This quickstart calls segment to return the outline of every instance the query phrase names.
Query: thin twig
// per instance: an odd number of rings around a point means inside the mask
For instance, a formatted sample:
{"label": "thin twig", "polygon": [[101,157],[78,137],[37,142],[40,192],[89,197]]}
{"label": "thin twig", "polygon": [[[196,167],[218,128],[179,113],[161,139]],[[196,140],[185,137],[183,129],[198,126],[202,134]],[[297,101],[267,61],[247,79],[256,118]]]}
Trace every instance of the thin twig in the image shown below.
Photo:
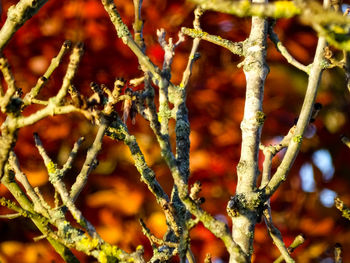
{"label": "thin twig", "polygon": [[41,200],[35,192],[33,188],[29,182],[26,175],[22,172],[19,166],[18,160],[14,152],[11,152],[10,155],[9,161],[12,168],[15,172],[16,179],[22,184],[27,194],[31,199],[33,203],[34,207],[34,211],[41,214],[46,217],[48,217],[49,213],[46,204],[46,202],[42,204]]}
{"label": "thin twig", "polygon": [[335,198],[335,205],[338,210],[342,212],[342,216],[347,219],[350,220],[350,208],[347,207],[340,198],[336,197],[338,198]]}
{"label": "thin twig", "polygon": [[29,19],[38,12],[38,10],[49,0],[42,0],[32,1],[20,0],[17,4],[12,6],[8,9],[7,18],[5,22],[0,31],[0,51],[2,54],[2,50],[9,41],[18,29]]}
{"label": "thin twig", "polygon": [[21,213],[13,213],[15,214],[10,214],[0,215],[0,218],[3,219],[14,219],[22,216]]}
{"label": "thin twig", "polygon": [[335,263],[341,263],[343,262],[342,257],[342,248],[341,244],[337,243],[334,248],[334,257]]}
{"label": "thin twig", "polygon": [[[292,243],[288,248],[288,250],[290,254],[298,247],[304,243],[305,239],[302,234],[301,236],[301,234],[297,236]],[[279,263],[283,261],[284,259],[282,255],[280,257],[276,259],[273,263]]]}
{"label": "thin twig", "polygon": [[282,255],[283,259],[288,263],[293,263],[295,262],[291,256],[290,257],[290,252],[286,247],[283,241],[282,236],[280,232],[277,227],[273,224],[271,214],[270,207],[268,204],[268,208],[264,210],[264,220],[267,226],[268,230],[269,233],[274,243],[279,250]]}
{"label": "thin twig", "polygon": [[71,42],[67,40],[63,43],[63,44],[57,56],[52,59],[50,64],[45,73],[38,80],[36,84],[31,90],[30,92],[26,94],[23,100],[24,101],[24,105],[29,105],[32,101],[33,103],[37,103],[40,101],[34,99],[39,93],[42,88],[48,80],[56,68],[61,64],[62,60],[66,53],[70,50],[71,46]]}
{"label": "thin twig", "polygon": [[34,133],[35,143],[37,148],[44,161],[46,167],[49,174],[49,181],[54,187],[60,195],[62,201],[67,207],[76,221],[85,229],[86,229],[89,234],[92,238],[96,238],[97,240],[101,240],[93,225],[84,217],[79,209],[75,206],[74,201],[69,195],[66,187],[62,180],[62,170],[58,169],[57,166],[51,159],[46,152],[38,135]]}
{"label": "thin twig", "polygon": [[59,106],[63,99],[66,95],[68,91],[68,89],[71,85],[74,77],[77,71],[78,66],[83,54],[84,49],[83,48],[83,44],[81,43],[77,43],[73,49],[69,59],[70,59],[66,72],[65,76],[64,76],[62,85],[58,93],[54,99],[56,104]]}
{"label": "thin twig", "polygon": [[82,168],[70,190],[70,196],[73,201],[75,201],[85,185],[86,185],[87,181],[89,175],[95,167],[97,163],[96,162],[96,158],[102,147],[102,141],[106,131],[108,127],[108,123],[106,120],[102,121],[100,125],[94,141],[92,145],[89,149],[87,153],[85,161]]}
{"label": "thin twig", "polygon": [[275,45],[277,50],[283,55],[288,62],[289,63],[292,65],[308,74],[309,74],[309,67],[304,65],[298,61],[289,53],[287,49],[283,44],[278,37],[278,35],[274,32],[272,22],[269,26],[269,30],[268,33],[271,40]]}
{"label": "thin twig", "polygon": [[193,38],[198,38],[209,42],[223,47],[227,49],[232,52],[232,53],[237,55],[242,56],[244,55],[243,50],[243,42],[235,42],[225,39],[221,38],[220,36],[212,35],[208,33],[201,30],[196,29],[192,29],[183,27],[181,30],[182,33],[189,36]]}
{"label": "thin twig", "polygon": [[288,146],[288,148],[283,159],[276,172],[275,172],[267,186],[265,188],[265,193],[267,198],[271,196],[277,189],[282,182],[286,180],[286,177],[299,151],[302,141],[305,130],[310,121],[313,110],[313,107],[315,103],[315,100],[323,70],[322,62],[324,59],[324,49],[326,46],[326,41],[324,37],[319,37],[318,43],[314,60],[310,69],[308,84],[303,104],[300,115],[298,119],[293,137]]}
{"label": "thin twig", "polygon": [[14,77],[10,69],[10,67],[8,61],[4,56],[0,57],[0,69],[4,77],[4,79],[7,85],[7,89],[5,95],[1,97],[1,111],[4,113],[9,111],[9,105],[11,102],[12,97],[13,97],[18,89],[16,86]]}

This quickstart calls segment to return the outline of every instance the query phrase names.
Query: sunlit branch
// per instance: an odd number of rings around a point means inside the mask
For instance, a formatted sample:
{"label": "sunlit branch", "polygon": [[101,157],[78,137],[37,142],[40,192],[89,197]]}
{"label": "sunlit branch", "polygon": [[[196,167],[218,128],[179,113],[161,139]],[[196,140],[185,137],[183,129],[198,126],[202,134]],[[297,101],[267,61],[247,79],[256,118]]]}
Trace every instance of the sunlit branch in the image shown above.
{"label": "sunlit branch", "polygon": [[[294,240],[290,246],[288,248],[289,254],[293,253],[294,250],[298,247],[304,243],[305,239],[303,236],[304,235],[298,235]],[[283,262],[284,258],[282,255],[272,263],[279,263]]]}
{"label": "sunlit branch", "polygon": [[21,116],[14,120],[12,124],[10,125],[15,125],[16,128],[20,128],[31,125],[49,116],[59,115],[64,114],[75,112],[84,112],[80,109],[79,109],[72,105],[58,106],[56,105],[50,100],[48,105],[44,108],[28,116]]}
{"label": "sunlit branch", "polygon": [[243,47],[243,42],[233,42],[229,40],[221,38],[220,36],[212,35],[199,29],[192,29],[183,27],[181,30],[184,34],[189,36],[193,38],[198,38],[212,43],[223,47],[227,49],[232,52],[232,53],[240,56],[244,56]]}
{"label": "sunlit branch", "polygon": [[342,135],[341,140],[346,146],[350,148],[350,139],[348,137],[344,136],[343,137]]}
{"label": "sunlit branch", "polygon": [[172,38],[169,38],[168,43],[165,39],[166,34],[164,29],[157,30],[158,41],[164,51],[164,58],[162,72],[162,76],[163,76],[162,80],[159,84],[159,109],[158,116],[161,126],[160,132],[167,137],[169,133],[168,128],[168,122],[171,117],[171,112],[169,108],[169,99],[168,90],[170,82],[171,74],[171,64],[173,59],[174,53],[175,48],[184,40],[184,36],[179,32],[179,40],[174,45]]}
{"label": "sunlit branch", "polygon": [[230,14],[235,15],[239,17],[244,17],[257,16],[262,17],[287,18],[295,16],[301,14],[302,12],[301,8],[296,5],[293,1],[277,1],[274,3],[265,4],[267,3],[252,3],[251,1],[245,0],[240,1],[220,0],[209,1],[207,0],[190,0],[200,6],[204,9],[216,11]]}
{"label": "sunlit branch", "polygon": [[43,159],[49,175],[49,181],[54,187],[60,195],[63,202],[67,207],[76,221],[85,229],[86,229],[90,236],[95,239],[101,240],[94,227],[82,214],[80,210],[78,210],[74,203],[74,200],[69,196],[68,191],[65,185],[62,180],[62,170],[58,169],[57,164],[54,163],[48,155],[42,144],[38,135],[34,134],[35,143],[38,150]]}
{"label": "sunlit branch", "polygon": [[34,211],[48,218],[49,214],[49,213],[45,205],[43,205],[43,204],[38,196],[35,192],[33,188],[30,184],[27,177],[21,170],[19,166],[18,160],[16,156],[13,152],[11,152],[9,160],[12,169],[14,170],[16,178],[22,185],[24,188],[27,194],[31,199],[33,203],[33,205]]}
{"label": "sunlit branch", "polygon": [[[247,50],[243,64],[243,68],[246,80],[246,92],[243,119],[240,126],[242,133],[241,153],[239,162],[237,166],[237,184],[235,196],[232,197],[227,206],[227,211],[232,221],[232,235],[234,242],[240,246],[249,260],[251,259],[255,225],[264,204],[260,198],[260,194],[256,192],[258,175],[259,175],[258,164],[259,147],[262,127],[265,120],[265,115],[262,110],[262,106],[265,80],[269,72],[269,68],[266,61],[268,21],[262,18],[254,16],[252,19],[252,26],[249,37],[244,44],[244,49]],[[246,233],[252,233],[247,236]],[[257,1],[261,3],[265,1]]]}
{"label": "sunlit branch", "polygon": [[349,33],[350,18],[332,10],[324,10],[320,4],[316,1],[276,1],[272,3],[252,3],[247,0],[238,1],[224,0],[216,0],[212,1],[204,0],[190,0],[199,5],[204,9],[212,10],[230,14],[242,17],[255,16],[277,18],[289,18],[297,15],[303,23],[312,27],[320,36],[325,37],[328,42],[338,48],[349,51],[350,49],[350,38]]}
{"label": "sunlit branch", "polygon": [[293,263],[295,262],[291,256],[283,241],[282,235],[281,234],[277,227],[274,225],[272,221],[270,205],[268,203],[268,208],[265,209],[263,215],[264,213],[264,219],[265,223],[267,226],[269,234],[271,237],[274,243],[279,250],[284,260],[288,263]]}
{"label": "sunlit branch", "polygon": [[174,221],[173,216],[169,210],[163,208],[169,207],[169,198],[157,180],[153,170],[148,166],[146,162],[143,154],[139,147],[137,142],[134,136],[130,135],[124,123],[116,115],[116,119],[107,130],[106,135],[116,140],[122,140],[128,147],[130,151],[136,167],[141,176],[141,180],[147,185],[149,189],[156,198],[157,202],[164,210],[167,220],[170,222]]}
{"label": "sunlit branch", "polygon": [[37,217],[37,215],[26,210],[19,206],[14,202],[5,198],[6,197],[1,197],[0,200],[0,205],[8,208],[9,209],[14,211],[21,216],[31,218]]}
{"label": "sunlit branch", "polygon": [[[142,219],[139,219],[139,221],[141,225],[143,234],[149,239],[152,246],[156,245],[154,244],[162,246],[165,245],[172,248],[176,249],[178,245],[177,243],[168,242],[158,238],[153,234],[152,234],[150,230]],[[178,251],[174,251],[174,254],[178,253],[176,252]]]}
{"label": "sunlit branch", "polygon": [[338,210],[342,212],[342,216],[347,219],[350,220],[350,208],[347,207],[340,198],[336,198],[335,201],[335,205]]}
{"label": "sunlit branch", "polygon": [[51,209],[50,205],[46,202],[41,192],[40,191],[39,187],[35,187],[34,190],[34,191],[36,195],[39,199],[41,204],[46,210],[50,211]]}
{"label": "sunlit branch", "polygon": [[71,42],[67,40],[63,43],[63,44],[57,56],[52,59],[50,64],[45,73],[38,80],[36,84],[31,90],[30,92],[26,94],[23,100],[24,104],[24,105],[28,105],[32,102],[34,103],[38,103],[38,101],[34,101],[34,99],[39,93],[41,89],[46,83],[56,68],[61,64],[62,60],[66,53],[70,50],[71,46]]}
{"label": "sunlit branch", "polygon": [[271,170],[272,160],[275,155],[283,149],[287,148],[294,135],[296,126],[294,125],[289,131],[287,135],[278,143],[274,145],[265,146],[261,144],[260,144],[259,148],[263,151],[265,159],[264,158],[263,167],[262,178],[260,186],[260,189],[263,189],[268,183],[271,178]]}
{"label": "sunlit branch", "polygon": [[324,50],[326,46],[326,41],[324,37],[320,37],[318,42],[314,59],[310,71],[307,88],[302,108],[298,120],[293,137],[288,146],[288,148],[282,161],[277,170],[266,187],[265,192],[266,196],[269,197],[276,191],[278,187],[282,182],[286,180],[286,177],[299,151],[302,141],[305,130],[310,121],[314,106],[315,102],[316,95],[318,90],[322,72],[324,69]]}
{"label": "sunlit branch", "polygon": [[[12,172],[7,172],[3,177],[0,182],[7,188],[16,199],[22,209],[26,210],[33,214],[35,213],[32,202],[28,199],[21,189],[17,183],[10,174]],[[55,237],[48,235],[47,239],[56,251],[66,262],[72,262],[76,263],[79,262],[73,254],[63,242]],[[48,221],[43,219],[43,217],[39,217],[35,216],[35,217],[30,218],[42,233],[46,235],[51,232],[48,226]]]}
{"label": "sunlit branch", "polygon": [[342,247],[338,242],[335,246],[334,251],[334,263],[341,263],[343,262],[342,253]]}
{"label": "sunlit branch", "polygon": [[[117,10],[113,0],[101,0],[102,4],[103,4],[106,11],[110,17],[111,21],[115,27],[119,38],[121,38],[124,44],[125,44],[131,49],[138,59],[140,65],[146,70],[150,72],[152,76],[152,80],[157,86],[162,81],[163,77],[161,76],[161,72],[159,68],[155,66],[149,58],[149,57],[144,54],[142,49],[139,46],[133,39],[128,28],[123,22],[119,13]],[[173,93],[176,87],[169,81],[168,86],[169,84],[169,93]],[[170,103],[174,97],[169,96]],[[171,95],[173,94],[168,94]]]}
{"label": "sunlit branch", "polygon": [[68,91],[68,89],[71,85],[74,77],[77,71],[81,58],[83,54],[83,45],[82,43],[78,43],[73,49],[69,59],[70,59],[66,72],[65,76],[64,76],[62,85],[58,93],[55,98],[55,102],[57,105],[61,104],[63,99],[66,95]]}
{"label": "sunlit branch", "polygon": [[31,0],[20,0],[17,4],[12,6],[8,9],[7,18],[5,22],[0,31],[0,53],[8,42],[18,29],[29,19],[38,12],[38,11],[48,0],[39,0],[35,1]]}
{"label": "sunlit branch", "polygon": [[11,214],[8,214],[0,215],[0,218],[3,219],[15,219],[22,216],[21,213],[15,213]]}
{"label": "sunlit branch", "polygon": [[133,25],[134,33],[134,39],[135,41],[139,46],[144,53],[145,50],[145,45],[143,37],[143,25],[144,23],[141,16],[141,8],[143,0],[133,0],[134,6],[134,11],[135,17]]}
{"label": "sunlit branch", "polygon": [[278,35],[274,32],[272,23],[271,25],[270,23],[268,32],[271,40],[275,45],[277,50],[279,51],[288,62],[290,64],[303,71],[308,74],[309,74],[309,67],[304,65],[298,61],[289,53],[287,49],[283,44],[278,37]]}
{"label": "sunlit branch", "polygon": [[79,148],[84,140],[83,136],[82,138],[81,136],[75,144],[74,143],[73,149],[72,149],[66,162],[63,166],[62,169],[62,175],[64,176],[68,170],[72,168],[73,161],[74,161],[77,155]]}
{"label": "sunlit branch", "polygon": [[7,85],[7,89],[5,94],[0,98],[1,106],[1,111],[4,113],[10,111],[9,107],[11,103],[11,100],[15,94],[15,93],[18,89],[16,86],[14,77],[10,69],[10,67],[8,61],[4,56],[0,57],[0,69],[4,77],[4,79]]}
{"label": "sunlit branch", "polygon": [[73,201],[75,201],[82,190],[86,184],[88,179],[88,177],[92,170],[96,167],[97,164],[96,159],[97,161],[97,156],[100,151],[102,147],[102,141],[109,124],[108,122],[104,120],[100,125],[94,141],[92,145],[89,149],[87,153],[86,158],[80,172],[77,177],[75,182],[72,186],[70,192],[70,196]]}

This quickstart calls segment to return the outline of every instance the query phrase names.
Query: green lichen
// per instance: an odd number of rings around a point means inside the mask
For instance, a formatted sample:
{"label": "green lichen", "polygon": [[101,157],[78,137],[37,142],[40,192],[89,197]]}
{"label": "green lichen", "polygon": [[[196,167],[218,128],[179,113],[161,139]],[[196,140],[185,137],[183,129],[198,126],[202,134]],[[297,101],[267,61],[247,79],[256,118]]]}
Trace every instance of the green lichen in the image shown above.
{"label": "green lichen", "polygon": [[266,115],[261,111],[257,111],[255,115],[256,120],[259,125],[259,126],[263,125],[266,118]]}
{"label": "green lichen", "polygon": [[182,28],[182,33],[183,33],[190,36],[191,37],[196,38],[200,38],[204,37],[208,35],[208,33],[198,29],[184,28]]}
{"label": "green lichen", "polygon": [[131,37],[130,31],[129,30],[127,26],[125,25],[116,9],[114,9],[114,16],[111,17],[111,20],[114,25],[115,25],[117,32],[118,37],[120,38]]}

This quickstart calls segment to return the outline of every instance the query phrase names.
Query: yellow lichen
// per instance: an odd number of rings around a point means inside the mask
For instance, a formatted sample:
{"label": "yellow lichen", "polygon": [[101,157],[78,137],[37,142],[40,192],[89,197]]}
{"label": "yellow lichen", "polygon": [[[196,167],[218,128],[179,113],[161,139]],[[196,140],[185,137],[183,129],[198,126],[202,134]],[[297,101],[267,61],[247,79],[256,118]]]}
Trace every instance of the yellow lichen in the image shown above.
{"label": "yellow lichen", "polygon": [[51,160],[47,165],[47,167],[48,173],[52,174],[56,172],[57,169],[56,164],[54,164]]}
{"label": "yellow lichen", "polygon": [[301,135],[296,135],[298,136],[294,136],[293,139],[294,142],[301,143],[303,138],[302,137]]}
{"label": "yellow lichen", "polygon": [[107,263],[108,261],[107,256],[104,251],[101,251],[99,254],[98,262],[99,261],[101,263]]}
{"label": "yellow lichen", "polygon": [[293,1],[277,1],[273,4],[275,5],[274,17],[283,17],[287,18],[292,17],[298,14],[300,14],[301,10],[296,6],[295,5]]}

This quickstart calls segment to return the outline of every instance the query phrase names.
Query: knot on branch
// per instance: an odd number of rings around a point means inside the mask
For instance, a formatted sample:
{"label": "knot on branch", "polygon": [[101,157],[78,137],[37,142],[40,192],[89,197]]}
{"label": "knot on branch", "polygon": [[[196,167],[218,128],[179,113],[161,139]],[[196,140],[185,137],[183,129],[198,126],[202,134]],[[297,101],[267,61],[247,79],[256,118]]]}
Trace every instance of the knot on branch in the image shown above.
{"label": "knot on branch", "polygon": [[264,201],[260,192],[251,192],[249,193],[243,193],[237,194],[230,199],[227,206],[227,212],[230,217],[236,217],[238,216],[247,214],[249,212],[254,212],[257,216],[257,218],[260,218],[264,209]]}

